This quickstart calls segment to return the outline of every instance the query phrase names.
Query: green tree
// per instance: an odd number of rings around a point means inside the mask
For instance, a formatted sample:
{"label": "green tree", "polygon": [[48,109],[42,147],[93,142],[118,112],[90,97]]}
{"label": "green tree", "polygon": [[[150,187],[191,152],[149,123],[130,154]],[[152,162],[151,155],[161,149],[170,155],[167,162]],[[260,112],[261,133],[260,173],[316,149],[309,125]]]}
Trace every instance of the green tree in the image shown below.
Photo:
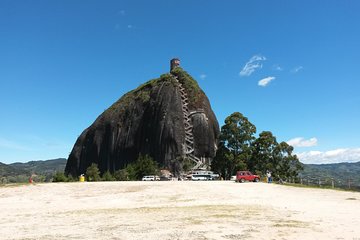
{"label": "green tree", "polygon": [[287,179],[297,177],[299,172],[303,170],[303,165],[299,160],[296,155],[293,154],[293,147],[285,142],[281,142],[274,151],[274,158],[276,159],[276,163],[277,163],[275,167],[277,175],[276,178]]}
{"label": "green tree", "polygon": [[100,172],[98,168],[98,165],[94,163],[92,163],[86,170],[86,176],[88,181],[99,181],[101,179],[100,176]]}
{"label": "green tree", "polygon": [[132,177],[131,174],[132,169],[131,168],[133,167],[134,174],[133,178],[134,176],[136,180],[141,180],[142,177],[146,175],[158,175],[159,173],[159,169],[157,164],[150,156],[146,155],[142,155],[140,154],[137,160],[134,164],[134,165],[127,166],[127,171],[129,172],[130,178]]}
{"label": "green tree", "polygon": [[180,160],[182,163],[182,168],[184,172],[187,172],[191,170],[195,165],[193,161],[188,158],[179,158],[176,160]]}
{"label": "green tree", "polygon": [[67,177],[67,181],[70,182],[75,182],[79,181],[79,178],[77,177],[73,177],[70,173]]}
{"label": "green tree", "polygon": [[137,164],[135,163],[131,164],[128,164],[125,169],[126,172],[128,177],[128,180],[133,181],[138,180],[137,177],[135,166]]}
{"label": "green tree", "polygon": [[274,172],[275,168],[276,160],[273,155],[274,150],[277,148],[278,144],[275,137],[273,135],[270,131],[264,131],[260,133],[258,138],[253,142],[252,147],[252,155],[251,160],[248,165],[250,170],[255,172],[256,170],[260,171],[264,173],[268,170],[272,172]]}
{"label": "green tree", "polygon": [[296,177],[298,173],[302,168],[302,166],[297,157],[298,156],[292,154],[293,147],[289,145],[285,142],[278,143],[275,136],[269,131],[264,131],[258,135],[260,136],[253,142],[253,152],[249,166],[251,170],[255,172],[258,171],[262,172],[264,175],[267,170],[272,171],[272,176],[276,179],[287,179],[291,177]]}
{"label": "green tree", "polygon": [[52,182],[67,182],[68,180],[64,173],[65,172],[56,172],[53,177]]}
{"label": "green tree", "polygon": [[224,146],[223,142],[220,142],[219,145],[216,155],[211,164],[211,169],[214,171],[219,173],[224,179],[228,179],[230,178],[232,173],[233,163],[231,160],[231,152]]}
{"label": "green tree", "polygon": [[111,174],[109,170],[105,172],[102,176],[102,180],[105,181],[115,181],[115,177]]}
{"label": "green tree", "polygon": [[212,169],[218,172],[227,179],[232,175],[238,170],[246,170],[251,157],[251,144],[255,139],[256,127],[244,116],[240,112],[236,112],[228,116],[225,120],[225,125],[223,125],[221,129],[219,149],[218,148],[217,154],[212,163]]}
{"label": "green tree", "polygon": [[128,171],[126,170],[128,169],[121,169],[116,171],[115,170],[114,176],[117,181],[126,181],[130,180]]}

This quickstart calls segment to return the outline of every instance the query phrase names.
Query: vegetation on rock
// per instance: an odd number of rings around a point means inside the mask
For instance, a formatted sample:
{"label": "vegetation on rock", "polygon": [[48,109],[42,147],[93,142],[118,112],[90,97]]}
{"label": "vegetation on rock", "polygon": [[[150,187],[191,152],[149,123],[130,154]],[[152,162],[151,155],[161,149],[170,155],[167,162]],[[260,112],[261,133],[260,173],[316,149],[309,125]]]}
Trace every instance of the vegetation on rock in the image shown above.
{"label": "vegetation on rock", "polygon": [[202,94],[201,95],[202,92],[196,80],[192,78],[190,74],[189,74],[184,70],[180,67],[176,67],[170,72],[173,74],[178,77],[179,81],[187,91],[188,95],[189,98],[191,103],[196,103],[199,101]]}

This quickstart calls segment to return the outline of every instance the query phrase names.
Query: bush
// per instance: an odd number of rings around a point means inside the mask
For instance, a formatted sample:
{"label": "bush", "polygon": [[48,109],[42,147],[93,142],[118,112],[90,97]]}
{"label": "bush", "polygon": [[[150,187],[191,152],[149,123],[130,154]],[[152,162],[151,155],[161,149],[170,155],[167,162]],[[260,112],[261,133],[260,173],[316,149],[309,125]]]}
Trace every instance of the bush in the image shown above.
{"label": "bush", "polygon": [[100,176],[100,172],[98,168],[98,165],[94,163],[92,163],[86,170],[86,176],[88,181],[97,181],[101,180]]}
{"label": "bush", "polygon": [[68,180],[68,179],[63,172],[56,172],[54,176],[53,177],[52,183],[53,182],[67,182]]}
{"label": "bush", "polygon": [[118,181],[126,181],[130,180],[128,171],[126,170],[128,169],[121,169],[117,171],[114,174],[115,179]]}
{"label": "bush", "polygon": [[75,182],[79,181],[79,178],[77,177],[71,176],[73,175],[68,175],[67,178],[68,182]]}
{"label": "bush", "polygon": [[103,174],[102,179],[104,181],[114,181],[115,180],[114,176],[109,172],[111,171],[107,171]]}

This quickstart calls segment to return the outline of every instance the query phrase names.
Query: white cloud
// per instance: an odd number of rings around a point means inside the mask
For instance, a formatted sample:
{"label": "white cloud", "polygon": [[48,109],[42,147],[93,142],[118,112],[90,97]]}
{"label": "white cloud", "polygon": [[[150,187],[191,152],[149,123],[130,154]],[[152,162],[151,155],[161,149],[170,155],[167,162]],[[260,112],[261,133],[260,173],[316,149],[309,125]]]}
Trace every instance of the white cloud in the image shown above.
{"label": "white cloud", "polygon": [[130,29],[134,27],[130,24],[128,25],[127,26],[128,29]]}
{"label": "white cloud", "polygon": [[271,81],[275,79],[275,77],[267,77],[263,79],[261,79],[258,83],[258,85],[264,87],[268,85]]}
{"label": "white cloud", "polygon": [[303,66],[298,66],[294,68],[290,71],[293,73],[296,73],[302,70],[303,68]]}
{"label": "white cloud", "polygon": [[316,146],[318,142],[317,138],[314,137],[307,140],[301,137],[296,137],[298,138],[294,138],[287,141],[288,144],[294,147],[309,147]]}
{"label": "white cloud", "polygon": [[260,55],[254,55],[245,65],[241,71],[240,71],[239,75],[242,76],[249,76],[257,69],[262,67],[261,61],[265,61],[266,59],[264,56]]}
{"label": "white cloud", "polygon": [[324,164],[329,163],[350,162],[359,162],[360,160],[360,148],[339,148],[341,149],[336,149],[328,151],[323,152],[319,151],[313,151],[297,153],[297,155],[299,159],[302,163],[311,164]]}
{"label": "white cloud", "polygon": [[201,74],[200,77],[200,79],[204,79],[208,76],[205,74]]}

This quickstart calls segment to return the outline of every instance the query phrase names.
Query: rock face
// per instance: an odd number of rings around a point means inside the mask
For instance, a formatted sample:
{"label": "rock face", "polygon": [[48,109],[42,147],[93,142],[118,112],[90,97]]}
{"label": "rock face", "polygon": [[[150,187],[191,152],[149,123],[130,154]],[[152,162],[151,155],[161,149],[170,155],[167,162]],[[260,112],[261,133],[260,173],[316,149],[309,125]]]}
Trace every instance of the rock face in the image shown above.
{"label": "rock face", "polygon": [[[69,156],[65,170],[66,174],[77,176],[86,172],[86,168],[93,163],[97,163],[102,173],[108,170],[112,172],[125,167],[136,160],[140,154],[147,154],[159,163],[160,167],[168,169],[176,174],[180,172],[186,159],[193,158],[204,161],[209,161],[215,156],[219,134],[219,126],[208,99],[195,80],[180,67],[176,67],[168,74],[164,74],[160,78],[149,81],[136,89],[126,94],[101,114],[89,128],[85,129],[76,142]],[[186,125],[186,121],[191,122],[191,126]]]}

